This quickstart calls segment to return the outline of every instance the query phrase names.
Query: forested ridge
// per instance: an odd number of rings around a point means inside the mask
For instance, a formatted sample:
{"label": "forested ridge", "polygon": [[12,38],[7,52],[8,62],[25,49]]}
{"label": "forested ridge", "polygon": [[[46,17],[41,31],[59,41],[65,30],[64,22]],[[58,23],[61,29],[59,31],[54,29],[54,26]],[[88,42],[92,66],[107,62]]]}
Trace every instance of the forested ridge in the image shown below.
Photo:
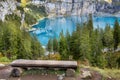
{"label": "forested ridge", "polygon": [[[4,14],[5,10],[7,10],[9,11],[6,11],[10,13],[3,15],[5,16],[0,16],[3,17],[0,21],[0,62],[9,61],[11,61],[17,59],[36,59],[40,58],[43,54],[44,53],[44,49],[42,47],[40,43],[37,39],[35,35],[32,35],[32,37],[28,31],[27,33],[27,29],[29,29],[31,24],[33,24],[37,22],[37,18],[36,17],[32,15],[32,11],[30,12],[25,12],[24,8],[29,7],[29,5],[26,5],[26,1],[25,3],[24,0],[23,1],[21,4],[22,5],[16,5],[15,1],[14,0],[8,1],[10,0],[0,1],[1,6],[0,6],[1,8],[0,9],[3,10],[4,10],[2,14]],[[21,22],[23,17],[19,15],[23,15],[24,13],[25,15],[23,22],[23,23]],[[9,8],[5,6],[11,6],[11,5],[14,6]],[[10,4],[12,1],[14,5]],[[35,11],[35,9],[31,9],[33,10]],[[42,15],[41,13],[38,14]],[[32,8],[28,8],[30,9]],[[22,25],[22,29],[21,27]]]}
{"label": "forested ridge", "polygon": [[1,25],[0,26],[0,50],[1,54],[11,60],[22,58],[27,59],[36,59],[36,57],[40,57],[40,56],[43,52],[43,50],[40,43],[39,42],[36,38],[37,37],[31,36],[29,36],[31,35],[27,32],[23,30],[20,30],[20,22],[18,17],[18,20],[16,15],[15,17],[12,18],[16,18],[16,19],[5,21],[7,22],[0,22]]}
{"label": "forested ridge", "polygon": [[114,24],[114,26],[112,29],[107,23],[105,29],[99,28],[99,25],[98,28],[94,28],[92,19],[92,15],[90,15],[88,21],[84,23],[80,24],[78,24],[76,30],[70,35],[68,31],[65,36],[62,31],[58,40],[54,39],[50,39],[47,46],[48,51],[52,52],[57,52],[61,55],[61,59],[68,60],[72,55],[72,59],[75,60],[77,60],[81,62],[82,63],[88,64],[93,66],[97,66],[101,68],[106,68],[104,67],[111,68],[119,68],[120,66],[120,54],[119,50],[120,40],[120,28],[117,18]]}

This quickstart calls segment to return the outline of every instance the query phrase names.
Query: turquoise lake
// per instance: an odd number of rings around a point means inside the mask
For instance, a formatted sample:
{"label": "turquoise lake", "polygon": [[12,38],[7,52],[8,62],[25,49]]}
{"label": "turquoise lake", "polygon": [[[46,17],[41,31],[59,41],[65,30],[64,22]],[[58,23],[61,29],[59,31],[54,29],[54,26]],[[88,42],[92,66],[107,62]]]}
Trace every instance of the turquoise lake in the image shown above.
{"label": "turquoise lake", "polygon": [[[37,28],[37,30],[30,33],[37,35],[36,36],[42,45],[42,46],[46,46],[48,42],[49,39],[52,38],[59,38],[59,35],[62,30],[63,30],[64,35],[65,34],[67,30],[68,30],[70,34],[76,29],[76,25],[77,23],[81,23],[81,17],[79,16],[67,16],[69,17],[64,17],[48,18],[44,18],[44,19],[39,21],[38,24],[37,24],[32,27]],[[112,17],[93,17],[93,22],[94,28],[97,28],[99,25],[99,27],[104,29],[107,23],[108,24],[112,27],[114,26],[114,23],[117,18],[120,24],[120,17],[116,17],[110,16]],[[82,22],[88,21],[87,20],[87,18],[82,18]]]}

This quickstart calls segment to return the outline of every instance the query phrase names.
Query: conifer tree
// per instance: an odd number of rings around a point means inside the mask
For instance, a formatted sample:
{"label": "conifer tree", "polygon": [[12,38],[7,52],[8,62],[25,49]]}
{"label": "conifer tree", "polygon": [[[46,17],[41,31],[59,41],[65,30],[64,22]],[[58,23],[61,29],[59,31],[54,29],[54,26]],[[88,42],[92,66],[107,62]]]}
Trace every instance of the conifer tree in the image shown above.
{"label": "conifer tree", "polygon": [[110,48],[113,46],[113,34],[112,30],[109,25],[106,25],[103,35],[103,40],[102,38],[103,44],[104,46]]}
{"label": "conifer tree", "polygon": [[114,41],[114,50],[116,50],[118,46],[119,42],[119,37],[120,39],[119,32],[119,24],[117,19],[114,24],[114,31],[113,35]]}
{"label": "conifer tree", "polygon": [[63,33],[63,30],[60,34],[59,47],[59,52],[61,56],[62,59],[67,59],[68,57],[67,52],[68,54],[67,49],[67,42],[65,37]]}
{"label": "conifer tree", "polygon": [[84,60],[86,59],[90,61],[91,57],[91,51],[90,40],[89,31],[86,25],[85,27],[84,25],[83,30],[80,40],[81,45],[80,46],[80,51],[83,56],[82,57],[83,61]]}
{"label": "conifer tree", "polygon": [[93,30],[93,23],[92,14],[89,14],[89,19],[87,25],[89,32],[90,38]]}
{"label": "conifer tree", "polygon": [[77,60],[77,59],[81,59],[82,61],[82,56],[83,56],[81,52],[81,34],[82,36],[81,32],[82,34],[82,29],[79,24],[78,24],[76,28],[76,31],[73,32],[71,38],[70,49],[72,53],[73,57],[73,58]]}
{"label": "conifer tree", "polygon": [[98,28],[96,29],[92,32],[92,36],[90,38],[91,52],[91,62],[93,66],[97,66],[103,68],[105,67],[107,63],[106,64],[106,60],[104,54],[102,52],[103,45],[102,44],[102,35],[101,37],[102,31],[101,32],[99,28]]}
{"label": "conifer tree", "polygon": [[47,50],[50,52],[54,51],[53,50],[53,40],[51,39],[49,39],[47,46]]}
{"label": "conifer tree", "polygon": [[53,49],[54,53],[57,52],[58,52],[59,47],[58,46],[58,42],[56,38],[54,38],[53,41]]}
{"label": "conifer tree", "polygon": [[70,48],[70,39],[71,37],[69,31],[67,30],[66,34],[67,46],[68,55],[71,55]]}
{"label": "conifer tree", "polygon": [[31,55],[35,57],[30,57],[33,59],[37,59],[41,57],[43,55],[44,51],[41,45],[36,37],[37,36],[33,36],[31,40]]}

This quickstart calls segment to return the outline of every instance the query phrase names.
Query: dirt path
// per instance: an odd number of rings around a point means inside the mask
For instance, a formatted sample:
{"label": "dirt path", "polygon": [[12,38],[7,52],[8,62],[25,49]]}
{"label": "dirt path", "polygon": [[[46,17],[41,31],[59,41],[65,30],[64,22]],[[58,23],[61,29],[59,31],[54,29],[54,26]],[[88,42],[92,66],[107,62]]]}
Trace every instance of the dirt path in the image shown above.
{"label": "dirt path", "polygon": [[9,78],[9,80],[57,80],[57,76],[55,75],[45,75],[47,76],[39,75],[26,75],[19,78]]}
{"label": "dirt path", "polygon": [[[25,75],[27,76],[23,76],[19,78],[9,78],[9,80],[58,80],[56,75],[49,75],[45,76],[41,75]],[[65,77],[64,80],[78,80],[76,78],[70,77]],[[79,80],[81,80],[80,78]]]}
{"label": "dirt path", "polygon": [[[0,80],[2,79],[2,80],[6,79],[4,80],[58,80],[58,76],[54,74],[43,75],[41,74],[27,74],[17,78],[9,77],[10,75],[11,70],[12,72],[12,67],[9,66],[5,66],[7,67],[0,68]],[[75,77],[66,77],[62,80],[102,80],[102,75],[95,71],[92,71],[86,68],[81,68],[80,70],[84,72],[85,74],[86,70],[88,72],[89,70],[91,74],[91,78],[87,79],[83,79],[81,78],[81,74],[79,74]],[[109,80],[118,80],[116,79],[106,79]]]}
{"label": "dirt path", "polygon": [[[33,74],[26,75],[19,77],[16,78],[10,77],[9,78],[10,74],[11,70],[12,72],[12,67],[6,66],[8,67],[0,68],[0,80],[2,79],[9,80],[58,80],[57,77],[58,79],[57,75],[51,75],[53,74],[49,75],[51,74],[47,75],[43,75],[39,74],[35,75],[37,74],[31,75]],[[64,80],[77,80],[73,77],[65,77]],[[79,78],[79,80],[80,80],[80,79]]]}

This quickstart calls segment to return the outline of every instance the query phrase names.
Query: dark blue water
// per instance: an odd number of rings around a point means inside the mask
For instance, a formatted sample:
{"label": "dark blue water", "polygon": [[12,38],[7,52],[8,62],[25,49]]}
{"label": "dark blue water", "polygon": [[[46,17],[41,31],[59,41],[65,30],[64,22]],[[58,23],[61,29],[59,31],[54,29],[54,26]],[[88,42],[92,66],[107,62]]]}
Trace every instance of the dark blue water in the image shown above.
{"label": "dark blue water", "polygon": [[[33,26],[35,28],[37,28],[37,30],[32,32],[31,33],[36,35],[38,39],[41,43],[43,46],[47,45],[49,39],[52,38],[59,38],[59,35],[62,30],[63,30],[64,35],[68,29],[70,35],[76,28],[77,23],[81,23],[81,21],[83,22],[87,21],[87,18],[82,18],[81,20],[81,17],[77,16],[70,16],[68,17],[62,17],[50,18],[46,18],[40,21],[39,22],[38,24]],[[109,24],[112,28],[113,26],[115,21],[117,18],[120,23],[120,18],[116,17],[93,17],[93,20],[94,28],[97,28],[99,25],[99,28],[105,28],[106,24]]]}

